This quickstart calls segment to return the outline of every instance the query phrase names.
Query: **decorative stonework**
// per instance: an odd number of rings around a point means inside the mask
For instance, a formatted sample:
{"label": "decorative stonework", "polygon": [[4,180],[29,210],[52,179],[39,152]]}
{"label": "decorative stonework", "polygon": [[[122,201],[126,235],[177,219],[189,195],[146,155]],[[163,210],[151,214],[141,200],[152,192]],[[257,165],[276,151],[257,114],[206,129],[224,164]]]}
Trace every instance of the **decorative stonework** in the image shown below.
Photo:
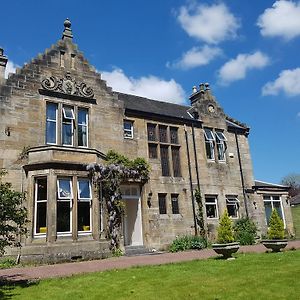
{"label": "decorative stonework", "polygon": [[70,72],[66,72],[65,78],[58,78],[54,76],[50,76],[49,78],[44,79],[41,83],[42,87],[46,90],[65,94],[83,97],[88,98],[92,98],[94,97],[94,93],[92,88],[87,86],[84,82],[78,83],[71,76]]}

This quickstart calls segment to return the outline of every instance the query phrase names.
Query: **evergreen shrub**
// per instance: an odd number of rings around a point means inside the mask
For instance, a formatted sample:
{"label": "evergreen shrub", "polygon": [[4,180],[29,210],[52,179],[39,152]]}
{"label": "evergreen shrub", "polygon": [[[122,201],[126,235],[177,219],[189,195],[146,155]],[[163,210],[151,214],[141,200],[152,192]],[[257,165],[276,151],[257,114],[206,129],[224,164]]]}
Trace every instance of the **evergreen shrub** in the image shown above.
{"label": "evergreen shrub", "polygon": [[236,221],[234,225],[234,234],[236,241],[237,241],[242,245],[251,245],[255,244],[255,238],[257,234],[257,228],[255,224],[252,220],[247,217],[243,217]]}

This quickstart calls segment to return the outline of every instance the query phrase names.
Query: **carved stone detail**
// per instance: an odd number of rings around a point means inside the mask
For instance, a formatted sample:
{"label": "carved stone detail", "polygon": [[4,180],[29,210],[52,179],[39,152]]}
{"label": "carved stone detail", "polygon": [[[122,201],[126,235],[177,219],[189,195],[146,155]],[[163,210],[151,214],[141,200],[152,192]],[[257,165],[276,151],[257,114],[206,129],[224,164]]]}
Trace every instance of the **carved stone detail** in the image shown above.
{"label": "carved stone detail", "polygon": [[60,93],[71,95],[79,96],[87,98],[92,98],[94,97],[94,93],[92,88],[87,86],[84,82],[78,83],[72,78],[70,72],[66,72],[65,78],[58,78],[54,76],[50,76],[50,77],[43,80],[42,80],[41,84],[43,88],[43,89]]}

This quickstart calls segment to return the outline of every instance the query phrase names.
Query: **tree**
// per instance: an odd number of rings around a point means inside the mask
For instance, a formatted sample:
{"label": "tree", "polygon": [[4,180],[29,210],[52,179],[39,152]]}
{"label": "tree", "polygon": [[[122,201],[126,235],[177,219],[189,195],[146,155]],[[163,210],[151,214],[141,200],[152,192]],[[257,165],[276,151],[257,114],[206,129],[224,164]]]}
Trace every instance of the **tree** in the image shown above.
{"label": "tree", "polygon": [[232,221],[229,216],[228,213],[227,209],[226,209],[220,220],[218,229],[217,230],[218,234],[217,241],[222,244],[231,243],[235,241],[234,236],[233,229],[233,225]]}
{"label": "tree", "polygon": [[269,239],[283,239],[284,237],[284,224],[282,220],[275,209],[273,209],[272,212],[269,222],[269,224],[268,235]]}
{"label": "tree", "polygon": [[289,194],[292,197],[296,195],[300,194],[300,174],[295,173],[291,173],[286,176],[281,180],[281,184],[285,185],[290,187]]}
{"label": "tree", "polygon": [[4,247],[11,246],[20,246],[18,239],[19,236],[26,233],[27,211],[22,205],[25,200],[25,194],[13,190],[11,184],[9,183],[2,182],[2,178],[7,172],[3,170],[0,170],[0,255],[3,255],[5,251]]}

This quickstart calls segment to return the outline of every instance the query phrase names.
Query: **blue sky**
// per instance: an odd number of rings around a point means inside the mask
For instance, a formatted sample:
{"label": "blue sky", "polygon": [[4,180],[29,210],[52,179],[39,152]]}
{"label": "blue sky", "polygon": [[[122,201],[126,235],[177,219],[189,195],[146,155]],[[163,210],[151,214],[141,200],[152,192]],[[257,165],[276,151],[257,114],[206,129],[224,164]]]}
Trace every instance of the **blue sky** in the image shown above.
{"label": "blue sky", "polygon": [[0,43],[10,61],[8,69],[13,70],[16,65],[21,66],[60,39],[65,18],[70,17],[75,41],[88,59],[115,90],[188,105],[188,99],[193,85],[198,85],[202,82],[209,82],[215,95],[227,114],[248,124],[251,129],[249,138],[255,178],[276,183],[284,176],[292,172],[300,174],[300,62],[299,58],[300,40],[300,1],[269,1],[265,0],[239,1],[196,1],[164,0],[140,1],[136,0],[84,1],[18,1],[2,2],[1,27]]}

